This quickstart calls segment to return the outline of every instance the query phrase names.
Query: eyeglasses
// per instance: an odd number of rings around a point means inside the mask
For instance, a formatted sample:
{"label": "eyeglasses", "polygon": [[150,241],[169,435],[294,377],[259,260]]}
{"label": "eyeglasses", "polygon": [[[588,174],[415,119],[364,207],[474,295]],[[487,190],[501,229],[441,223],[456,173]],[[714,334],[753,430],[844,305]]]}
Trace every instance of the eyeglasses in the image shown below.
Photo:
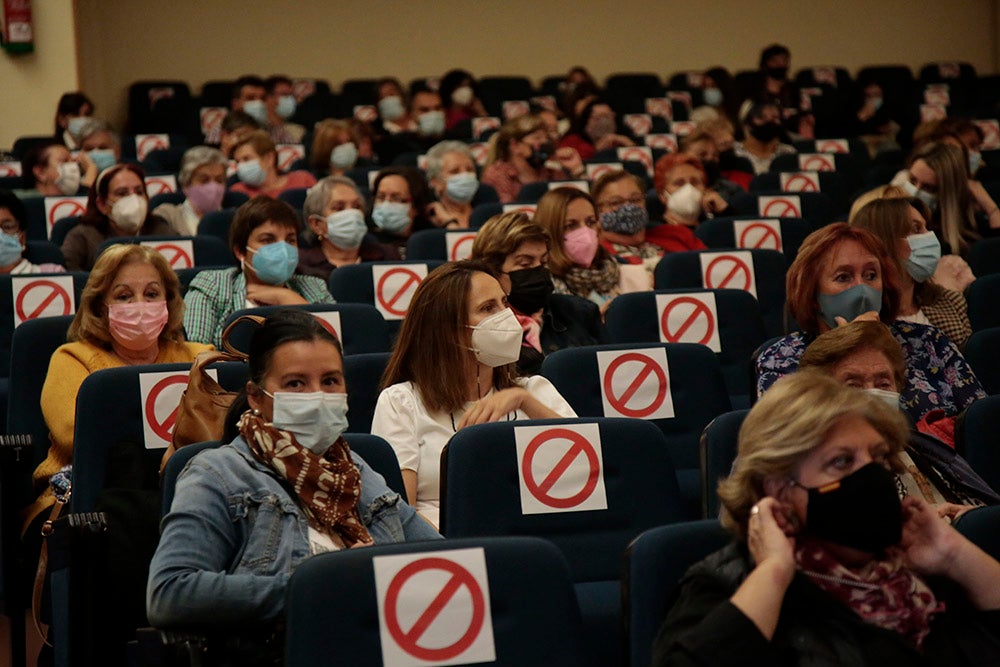
{"label": "eyeglasses", "polygon": [[643,206],[645,202],[645,196],[638,194],[626,199],[624,198],[615,198],[598,203],[598,208],[602,211],[610,211],[618,209],[627,204],[631,204],[637,206]]}
{"label": "eyeglasses", "polygon": [[376,195],[374,201],[377,203],[381,203],[386,202],[407,204],[411,203],[411,199],[408,198],[401,195],[395,194],[388,195],[380,193]]}

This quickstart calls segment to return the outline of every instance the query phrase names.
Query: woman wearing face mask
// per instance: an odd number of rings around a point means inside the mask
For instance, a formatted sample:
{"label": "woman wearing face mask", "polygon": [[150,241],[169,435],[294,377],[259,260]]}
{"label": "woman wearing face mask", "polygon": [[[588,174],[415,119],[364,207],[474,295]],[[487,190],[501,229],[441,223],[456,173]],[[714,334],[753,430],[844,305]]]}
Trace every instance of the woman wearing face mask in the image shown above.
{"label": "woman wearing face mask", "polygon": [[408,113],[408,100],[402,85],[398,79],[391,77],[385,77],[376,82],[375,89],[379,116],[383,133],[393,135],[416,131],[416,121]]}
{"label": "woman wearing face mask", "polygon": [[561,139],[559,147],[569,147],[575,149],[584,161],[590,159],[597,152],[619,147],[636,145],[633,140],[619,132],[615,112],[607,102],[599,98],[590,101],[576,118],[568,133]]}
{"label": "woman wearing face mask", "polygon": [[406,241],[413,232],[433,227],[428,215],[430,203],[430,191],[424,174],[418,168],[403,166],[396,166],[381,169],[373,182],[374,202],[371,216],[375,229],[375,236],[380,242],[395,247],[400,256],[404,256]]}
{"label": "woman wearing face mask", "polygon": [[17,191],[18,196],[74,196],[79,191],[86,168],[73,158],[67,148],[57,141],[48,140],[32,146],[26,153],[21,162],[22,178],[25,189]]}
{"label": "woman wearing face mask", "polygon": [[551,275],[547,267],[550,240],[547,232],[523,213],[511,212],[490,218],[479,230],[473,243],[471,257],[489,266],[507,295],[507,301],[524,331],[517,369],[521,375],[532,375],[538,372],[545,355],[562,348],[600,344],[603,340],[601,317],[597,305],[583,298],[570,295],[553,296],[554,287]]}
{"label": "woman wearing face mask", "polygon": [[[341,345],[310,313],[285,309],[271,314],[251,336],[248,351],[249,380],[227,415],[226,445],[197,454],[178,477],[173,503],[162,523],[160,542],[150,567],[147,595],[148,620],[157,627],[216,627],[283,621],[288,577],[302,561],[318,553],[396,542],[441,539],[360,456],[352,452],[342,434],[347,425],[347,399]],[[283,643],[276,642],[275,651],[283,651]]]}
{"label": "woman wearing face mask", "polygon": [[384,261],[401,259],[394,246],[379,243],[366,226],[364,200],[355,183],[346,177],[330,176],[321,180],[308,191],[303,207],[303,216],[307,222],[303,236],[310,246],[300,249],[297,273],[309,276],[315,276],[326,281],[333,270],[340,266],[358,263],[362,261]]}
{"label": "woman wearing face mask", "polygon": [[901,290],[898,319],[938,327],[959,349],[963,348],[971,332],[965,297],[960,293],[940,287],[932,280],[942,253],[940,243],[934,233],[927,229],[926,207],[918,200],[892,198],[874,200],[861,208],[850,220],[850,224],[870,231],[881,240],[893,259]]}
{"label": "woman wearing face mask", "polygon": [[266,131],[258,130],[245,135],[233,148],[233,157],[237,163],[237,175],[240,181],[229,189],[254,197],[261,194],[271,197],[276,197],[286,190],[311,187],[317,180],[309,171],[301,170],[281,173],[277,166],[277,148]]}
{"label": "woman wearing face mask", "polygon": [[[494,187],[502,203],[510,203],[515,200],[522,186],[527,183],[580,177],[586,172],[578,152],[572,147],[562,147],[555,149],[549,140],[548,133],[543,121],[535,115],[524,115],[504,123],[500,130],[491,137],[489,152],[481,181]],[[562,168],[558,171],[548,166],[551,161]]]}
{"label": "woman wearing face mask", "polygon": [[789,311],[800,330],[785,336],[764,348],[759,355],[756,364],[758,394],[764,394],[778,378],[795,370],[804,349],[820,333],[855,320],[882,321],[903,347],[907,365],[906,386],[901,389],[902,406],[915,423],[932,410],[941,408],[947,416],[957,415],[985,393],[964,357],[938,328],[898,319],[901,289],[894,261],[880,240],[869,231],[841,223],[833,223],[814,232],[805,239],[786,275],[786,292]]}
{"label": "woman wearing face mask", "polygon": [[76,137],[81,126],[94,113],[94,104],[87,95],[80,91],[63,93],[58,102],[54,124],[54,140],[64,145],[70,150],[75,150],[79,148]]}
{"label": "woman wearing face mask", "polygon": [[315,127],[312,147],[310,153],[310,167],[313,173],[320,177],[328,175],[335,176],[342,176],[349,170],[354,168],[358,160],[358,146],[352,141],[349,122],[342,120],[326,119],[317,123]]}
{"label": "woman wearing face mask", "polygon": [[908,439],[905,419],[890,407],[815,371],[802,371],[780,381],[751,411],[741,428],[737,460],[729,477],[719,484],[723,525],[735,534],[734,542],[704,559],[687,572],[654,646],[654,665],[693,664],[889,664],[980,665],[1000,661],[996,638],[1000,591],[993,583],[1000,577],[1000,564],[941,519],[923,499],[911,496],[900,501],[892,471],[901,468],[899,454]]}
{"label": "woman wearing face mask", "polygon": [[770,103],[752,103],[745,103],[746,110],[741,117],[744,133],[744,139],[734,143],[733,149],[736,156],[748,159],[753,166],[756,175],[767,172],[773,159],[778,155],[795,153],[794,147],[781,141],[786,134],[781,122],[781,110],[777,105]]}
{"label": "woman wearing face mask", "polygon": [[167,220],[173,230],[180,236],[193,236],[197,234],[198,223],[205,214],[220,210],[226,190],[226,170],[228,161],[220,150],[204,146],[189,148],[183,155],[178,176],[178,183],[186,199],[180,204],[165,203],[156,207],[153,212]]}
{"label": "woman wearing face mask", "polygon": [[49,478],[71,464],[72,459],[76,397],[81,384],[90,373],[107,368],[158,363],[192,362],[197,354],[211,347],[202,344],[185,342],[183,331],[184,304],[176,275],[160,254],[151,248],[132,244],[112,246],[102,254],[91,271],[73,322],[68,331],[68,343],[58,348],[52,357],[41,395],[41,405],[51,441],[47,457],[34,472],[34,484],[40,498],[27,510],[28,523],[32,525],[25,537],[38,540],[40,523],[49,516],[44,510],[54,505],[54,498],[49,487]]}
{"label": "woman wearing face mask", "polygon": [[746,195],[746,189],[722,174],[720,163],[720,151],[712,134],[703,129],[696,129],[681,140],[681,152],[696,158],[700,161],[705,173],[705,187],[717,193],[727,205],[731,205],[736,200]]}
{"label": "woman wearing face mask", "polygon": [[34,264],[23,256],[26,246],[28,224],[26,210],[23,202],[10,191],[0,189],[0,275],[19,275],[43,273],[58,273],[65,272],[65,268],[60,264],[50,263]]}
{"label": "woman wearing face mask", "polygon": [[430,185],[437,197],[437,201],[430,204],[429,210],[429,218],[434,225],[448,229],[468,229],[472,210],[472,202],[479,188],[475,162],[467,144],[459,141],[443,141],[432,147],[427,153],[425,172]]}
{"label": "woman wearing face mask", "polygon": [[438,524],[440,463],[442,450],[452,435],[466,426],[494,421],[575,417],[575,413],[548,380],[540,376],[518,377],[515,364],[519,356],[523,332],[513,312],[506,306],[506,294],[485,264],[472,261],[448,263],[432,271],[416,290],[382,381],[383,388],[375,409],[371,432],[386,439],[397,453],[409,502],[434,526]]}
{"label": "woman wearing face mask", "polygon": [[654,166],[654,185],[661,200],[666,205],[664,220],[678,236],[678,241],[693,250],[703,246],[693,233],[703,217],[723,214],[728,208],[726,201],[715,191],[707,188],[706,182],[707,178],[704,168],[698,159],[686,153],[670,153],[659,158]]}
{"label": "woman wearing face mask", "polygon": [[540,199],[533,219],[535,223],[548,232],[550,242],[547,266],[551,273],[555,294],[571,294],[591,300],[603,309],[621,292],[620,280],[621,274],[619,262],[599,243],[600,226],[594,203],[588,194],[572,187],[560,187],[549,191]]}
{"label": "woman wearing face mask", "polygon": [[484,117],[488,115],[478,95],[478,85],[470,72],[459,69],[449,70],[442,78],[438,89],[445,108],[445,129],[451,129],[461,121],[478,117]]}
{"label": "woman wearing face mask", "polygon": [[184,320],[185,329],[189,339],[221,346],[221,335],[226,318],[234,311],[257,306],[292,305],[311,303],[333,303],[325,281],[314,276],[299,275],[295,273],[299,258],[297,245],[299,222],[297,214],[287,203],[259,195],[238,208],[229,230],[229,244],[240,266],[235,268],[200,271],[192,280],[184,297],[186,305]]}
{"label": "woman wearing face mask", "polygon": [[102,172],[89,192],[86,211],[76,226],[69,230],[61,247],[68,269],[72,271],[89,270],[93,267],[99,246],[108,238],[117,237],[159,235],[176,236],[167,221],[149,211],[144,172],[140,166],[130,163],[123,163],[112,167]]}

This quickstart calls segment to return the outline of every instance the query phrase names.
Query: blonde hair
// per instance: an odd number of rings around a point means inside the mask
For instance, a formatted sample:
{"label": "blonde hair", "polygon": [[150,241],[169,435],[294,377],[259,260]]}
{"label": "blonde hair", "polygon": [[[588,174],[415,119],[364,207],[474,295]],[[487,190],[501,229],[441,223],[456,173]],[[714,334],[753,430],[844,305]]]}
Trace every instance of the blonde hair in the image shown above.
{"label": "blonde hair", "polygon": [[473,242],[470,259],[482,261],[498,274],[507,256],[515,252],[523,243],[534,241],[545,243],[546,248],[550,248],[550,238],[546,230],[533,222],[529,216],[522,212],[511,212],[491,217],[478,231]]}
{"label": "blonde hair", "polygon": [[961,254],[968,250],[970,244],[980,237],[972,211],[972,199],[968,185],[968,165],[962,148],[945,143],[926,143],[914,151],[909,160],[910,169],[917,160],[923,160],[937,177],[937,198],[938,206],[934,216],[942,240],[947,243],[951,254]]}
{"label": "blonde hair", "polygon": [[[578,200],[584,200],[590,203],[596,214],[596,207],[593,200],[588,193],[582,191],[577,188],[564,186],[550,190],[538,201],[533,221],[548,233],[550,239],[547,265],[553,276],[563,278],[575,263],[565,252],[564,243],[567,209],[571,202]],[[607,251],[598,244],[597,257],[604,259]]]}
{"label": "blonde hair", "polygon": [[104,250],[97,259],[82,293],[80,304],[67,335],[68,341],[85,341],[105,349],[111,349],[112,338],[108,328],[105,300],[121,268],[127,264],[144,262],[152,265],[156,270],[163,284],[168,312],[168,320],[159,337],[161,344],[168,341],[184,342],[183,328],[184,304],[177,276],[164,257],[152,248],[136,244],[116,244]]}
{"label": "blonde hair", "polygon": [[331,165],[331,153],[336,146],[352,141],[351,127],[347,120],[325,119],[315,124],[313,143],[311,147],[309,163],[312,170],[321,173],[329,172]]}
{"label": "blonde hair", "polygon": [[511,157],[510,150],[510,145],[513,140],[521,140],[528,135],[540,129],[544,129],[545,125],[541,118],[533,114],[526,114],[507,121],[501,127],[490,139],[486,166],[498,161],[509,161]]}
{"label": "blonde hair", "polygon": [[859,211],[870,202],[880,199],[897,199],[899,198],[908,199],[909,197],[901,187],[889,184],[887,185],[880,185],[861,194],[855,199],[850,208],[848,219],[849,224],[853,224],[856,216]]}
{"label": "blonde hair", "polygon": [[892,469],[901,470],[898,454],[906,444],[909,431],[907,423],[901,412],[859,390],[842,385],[832,378],[815,369],[804,369],[779,379],[762,397],[747,416],[739,432],[738,454],[730,475],[719,483],[718,493],[722,506],[720,519],[723,525],[744,540],[746,536],[746,528],[751,508],[766,495],[764,485],[766,479],[790,477],[798,465],[812,452],[823,444],[843,419],[850,417],[861,417],[884,438],[889,448],[888,460]]}

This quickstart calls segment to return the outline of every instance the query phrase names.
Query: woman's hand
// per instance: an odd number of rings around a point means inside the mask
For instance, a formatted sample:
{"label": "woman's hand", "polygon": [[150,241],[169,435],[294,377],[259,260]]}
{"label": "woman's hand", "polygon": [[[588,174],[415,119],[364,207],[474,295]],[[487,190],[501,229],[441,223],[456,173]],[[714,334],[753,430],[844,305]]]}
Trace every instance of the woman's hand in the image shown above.
{"label": "woman's hand", "polygon": [[457,214],[453,214],[447,210],[441,202],[433,202],[428,205],[426,212],[428,219],[437,227],[445,228],[468,227],[468,221],[466,218],[464,226],[462,223],[461,216]]}
{"label": "woman's hand", "polygon": [[[875,311],[869,311],[859,315],[851,321],[854,322],[869,321],[876,322],[880,320],[879,313]],[[836,316],[835,321],[838,327],[847,325],[848,321],[844,318],[840,316]]]}
{"label": "woman's hand", "polygon": [[974,508],[974,506],[968,505],[961,505],[953,503],[945,502],[933,506],[938,516],[952,523],[965,513]]}
{"label": "woman's hand", "polygon": [[629,147],[635,145],[633,141],[626,136],[612,133],[604,136],[595,143],[595,150],[600,151],[618,147]]}
{"label": "woman's hand", "polygon": [[775,498],[767,497],[758,502],[752,510],[748,521],[747,536],[748,547],[755,564],[759,566],[766,562],[775,564],[791,578],[795,568],[794,553],[794,538],[789,536],[791,525],[786,517],[786,508]]}
{"label": "woman's hand", "polygon": [[493,422],[505,419],[512,413],[522,408],[525,402],[531,398],[527,390],[520,387],[514,387],[494,392],[490,395],[475,402],[473,406],[468,409],[456,426],[458,430],[473,425]]}
{"label": "woman's hand", "polygon": [[992,199],[983,186],[979,181],[970,179],[968,182],[969,191],[975,201],[977,206],[981,210],[988,216],[990,228],[1000,228],[1000,208]]}
{"label": "woman's hand", "polygon": [[723,212],[728,208],[728,204],[718,193],[713,190],[708,189],[704,191],[702,199],[702,207],[704,211],[713,215],[717,215]]}
{"label": "woman's hand", "polygon": [[556,149],[553,157],[566,172],[574,177],[580,177],[585,171],[581,157],[576,149],[568,146],[564,146]]}
{"label": "woman's hand", "polygon": [[285,287],[253,283],[247,283],[247,298],[252,301],[261,305],[299,305],[308,303],[303,297],[294,291]]}
{"label": "woman's hand", "polygon": [[955,554],[964,538],[945,521],[938,514],[928,503],[914,496],[909,496],[902,501],[903,521],[902,539],[900,545],[909,566],[923,575],[947,575],[953,563]]}
{"label": "woman's hand", "polygon": [[76,160],[78,162],[81,174],[81,185],[89,188],[92,187],[98,175],[98,170],[96,165],[86,151],[80,150],[77,155]]}

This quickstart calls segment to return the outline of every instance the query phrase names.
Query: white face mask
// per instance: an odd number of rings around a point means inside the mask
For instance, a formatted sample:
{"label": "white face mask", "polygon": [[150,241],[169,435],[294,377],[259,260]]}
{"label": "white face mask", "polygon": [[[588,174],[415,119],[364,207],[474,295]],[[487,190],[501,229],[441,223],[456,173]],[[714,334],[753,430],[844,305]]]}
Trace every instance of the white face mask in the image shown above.
{"label": "white face mask", "polygon": [[264,390],[265,394],[273,398],[273,411],[272,422],[275,428],[293,433],[298,444],[321,456],[338,439],[348,426],[347,416],[348,406],[346,393],[310,392],[306,393],[292,392],[276,392],[272,395]]}
{"label": "white face mask", "polygon": [[138,231],[145,220],[147,213],[148,203],[145,198],[137,194],[131,194],[120,199],[115,202],[109,215],[110,219],[122,230],[128,233],[134,233]]}
{"label": "white face mask", "polygon": [[869,395],[874,398],[881,400],[886,404],[895,409],[900,409],[900,394],[897,392],[875,388],[871,388],[863,390]]}
{"label": "white face mask", "polygon": [[505,309],[483,320],[475,326],[466,325],[473,329],[471,340],[471,349],[480,363],[490,367],[497,367],[516,362],[519,358],[523,335],[523,330],[510,307]]}
{"label": "white face mask", "polygon": [[464,106],[470,105],[474,98],[474,90],[469,86],[461,86],[454,91],[452,95],[452,100],[457,104]]}
{"label": "white face mask", "polygon": [[79,164],[75,162],[68,162],[58,165],[58,175],[55,181],[56,186],[63,195],[72,195],[76,193],[79,188],[81,180],[81,176]]}
{"label": "white face mask", "polygon": [[672,194],[667,194],[667,210],[683,218],[693,220],[697,220],[702,211],[702,192],[691,183],[687,183]]}

